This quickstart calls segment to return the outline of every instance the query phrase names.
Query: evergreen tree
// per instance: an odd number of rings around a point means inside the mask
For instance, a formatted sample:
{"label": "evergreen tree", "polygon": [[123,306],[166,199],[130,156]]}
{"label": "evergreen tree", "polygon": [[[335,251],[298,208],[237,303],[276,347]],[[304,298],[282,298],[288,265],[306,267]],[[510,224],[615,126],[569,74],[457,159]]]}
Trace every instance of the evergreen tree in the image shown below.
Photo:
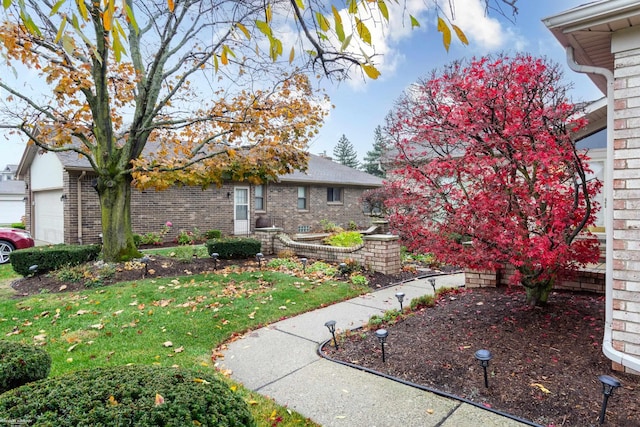
{"label": "evergreen tree", "polygon": [[386,147],[386,144],[382,135],[382,128],[378,125],[374,131],[374,138],[373,149],[366,153],[362,167],[363,170],[368,173],[380,177],[384,177],[385,173],[380,164],[380,161]]}
{"label": "evergreen tree", "polygon": [[333,155],[336,161],[342,164],[354,168],[359,168],[359,163],[357,159],[357,154],[351,142],[347,139],[344,133],[339,140],[333,151]]}

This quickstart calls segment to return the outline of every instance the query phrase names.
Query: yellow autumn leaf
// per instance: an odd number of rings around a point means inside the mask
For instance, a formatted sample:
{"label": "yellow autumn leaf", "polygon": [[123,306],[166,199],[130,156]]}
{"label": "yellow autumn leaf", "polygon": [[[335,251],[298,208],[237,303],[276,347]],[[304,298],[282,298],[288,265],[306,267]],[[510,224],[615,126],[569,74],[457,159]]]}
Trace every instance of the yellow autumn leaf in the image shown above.
{"label": "yellow autumn leaf", "polygon": [[368,28],[360,19],[356,18],[356,27],[358,34],[362,40],[364,42],[370,45],[371,45],[371,34]]}
{"label": "yellow autumn leaf", "polygon": [[222,53],[220,58],[223,65],[228,65],[228,62],[227,51],[223,49]]}
{"label": "yellow autumn leaf", "polygon": [[539,383],[531,383],[530,386],[536,387],[540,389],[543,393],[548,394],[549,394],[552,392],[549,390],[543,385]]}
{"label": "yellow autumn leaf", "polygon": [[387,22],[389,21],[389,14],[387,6],[385,1],[383,0],[378,0],[378,2],[377,2],[380,12]]}
{"label": "yellow autumn leaf", "polygon": [[172,12],[174,11],[175,7],[174,1],[172,0],[168,0],[168,9]]}
{"label": "yellow autumn leaf", "polygon": [[265,14],[266,22],[271,22],[272,18],[272,9],[271,4],[270,5],[269,3],[265,9]]}
{"label": "yellow autumn leaf", "polygon": [[381,74],[373,65],[365,64],[363,64],[362,67],[363,71],[365,72],[368,77],[374,80],[378,78]]}
{"label": "yellow autumn leaf", "polygon": [[450,46],[451,40],[451,31],[444,20],[440,17],[438,17],[438,21],[437,28],[438,31],[443,33],[443,44],[445,48],[446,51],[448,52]]}
{"label": "yellow autumn leaf", "polygon": [[247,39],[250,40],[251,38],[251,36],[249,32],[246,27],[243,24],[239,23],[235,23],[236,27],[241,30]]}
{"label": "yellow autumn leaf", "polygon": [[246,402],[250,405],[256,405],[259,403],[255,400],[250,400]]}
{"label": "yellow autumn leaf", "polygon": [[462,30],[457,26],[453,24],[452,25],[452,26],[458,38],[463,44],[467,45],[470,43],[469,42],[466,36]]}
{"label": "yellow autumn leaf", "polygon": [[293,46],[292,46],[289,57],[289,63],[291,64],[293,61],[295,57],[295,51]]}
{"label": "yellow autumn leaf", "polygon": [[163,396],[159,395],[161,394],[156,393],[155,400],[155,406],[159,406],[165,403]]}
{"label": "yellow autumn leaf", "polygon": [[410,18],[412,29],[416,27],[420,27],[420,24],[418,20],[412,15],[410,15]]}
{"label": "yellow autumn leaf", "polygon": [[109,404],[112,406],[114,406],[118,405],[118,401],[115,399],[113,395],[110,395],[108,399]]}
{"label": "yellow autumn leaf", "polygon": [[277,411],[274,409],[271,414],[270,417],[271,420],[275,420],[277,415]]}

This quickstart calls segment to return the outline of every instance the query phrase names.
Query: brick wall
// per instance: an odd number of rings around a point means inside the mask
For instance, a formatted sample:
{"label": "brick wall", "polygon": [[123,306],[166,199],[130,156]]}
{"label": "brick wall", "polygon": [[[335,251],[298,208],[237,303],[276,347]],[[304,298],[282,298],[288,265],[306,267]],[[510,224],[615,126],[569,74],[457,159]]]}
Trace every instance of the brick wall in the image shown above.
{"label": "brick wall", "polygon": [[368,269],[386,274],[395,274],[400,272],[401,266],[400,241],[398,236],[388,235],[363,235],[364,244],[352,248],[332,247],[318,244],[292,241],[287,235],[282,233],[282,229],[274,228],[272,229],[258,229],[255,233],[256,237],[261,240],[263,254],[273,254],[285,250],[292,250],[297,256],[337,263],[351,259]]}
{"label": "brick wall", "polygon": [[[192,231],[195,226],[203,232],[209,229],[220,229],[224,235],[232,235],[234,231],[234,184],[230,183],[219,187],[213,186],[204,190],[198,187],[175,187],[162,191],[133,189],[131,199],[133,232],[141,234],[160,231],[162,225],[169,221],[174,225],[166,237],[167,242],[173,240],[181,229]],[[273,219],[289,233],[298,233],[298,225],[306,225],[318,230],[322,220],[328,220],[340,225],[347,226],[351,220],[363,227],[369,224],[370,218],[363,215],[358,199],[364,190],[363,188],[344,186],[342,203],[335,204],[327,203],[327,187],[317,186],[309,186],[309,209],[303,211],[297,210],[297,184],[268,184],[266,194],[266,212],[256,212],[253,204],[254,190],[251,186],[250,232],[255,228],[256,219],[259,214],[264,214]],[[81,175],[81,171],[67,171],[64,175],[63,183],[65,196],[64,237],[66,243],[95,243],[100,241],[101,225],[98,196],[91,184],[96,175],[92,173],[86,173],[80,180],[82,195],[81,209],[82,237],[78,232],[78,179]],[[31,220],[31,210],[27,208],[27,221]]]}
{"label": "brick wall", "polygon": [[[587,269],[575,272],[568,277],[559,281],[554,285],[554,289],[559,290],[566,290],[592,292],[605,294],[605,273],[603,268],[597,269]],[[509,284],[512,277],[515,272],[515,268],[511,265],[508,265],[503,268],[496,271],[492,270],[465,270],[465,286],[469,288],[494,287]]]}
{"label": "brick wall", "polygon": [[613,240],[613,321],[612,344],[615,349],[640,358],[640,49],[636,48],[615,53],[614,80],[614,168],[613,173],[614,208]]}

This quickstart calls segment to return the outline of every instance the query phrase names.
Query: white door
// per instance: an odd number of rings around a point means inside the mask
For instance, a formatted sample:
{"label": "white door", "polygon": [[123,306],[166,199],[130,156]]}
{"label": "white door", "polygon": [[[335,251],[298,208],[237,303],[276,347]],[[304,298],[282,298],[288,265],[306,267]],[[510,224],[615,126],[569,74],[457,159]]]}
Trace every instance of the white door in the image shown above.
{"label": "white door", "polygon": [[35,231],[34,235],[35,239],[54,244],[60,243],[64,243],[64,220],[63,211],[62,190],[49,190],[34,192],[34,214],[35,222],[34,227]]}
{"label": "white door", "polygon": [[249,187],[234,187],[234,234],[239,235],[246,235],[250,233],[249,218],[249,197],[250,191]]}

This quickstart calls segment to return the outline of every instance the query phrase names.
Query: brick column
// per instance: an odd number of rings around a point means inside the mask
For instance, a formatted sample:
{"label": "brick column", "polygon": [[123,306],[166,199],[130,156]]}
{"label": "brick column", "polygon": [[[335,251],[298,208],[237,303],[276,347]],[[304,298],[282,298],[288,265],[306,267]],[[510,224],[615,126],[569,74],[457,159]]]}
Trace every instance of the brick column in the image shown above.
{"label": "brick column", "polygon": [[282,232],[282,228],[272,227],[268,227],[266,228],[256,228],[254,231],[257,239],[261,241],[261,250],[263,254],[267,255],[271,255],[277,252],[274,246],[274,241],[277,234]]}
{"label": "brick column", "polygon": [[[636,30],[634,34],[629,33],[614,41],[611,48],[615,55],[614,78],[614,147],[613,190],[613,304],[612,345],[616,350],[640,358],[640,32]],[[614,364],[614,368],[622,370],[623,366]]]}

